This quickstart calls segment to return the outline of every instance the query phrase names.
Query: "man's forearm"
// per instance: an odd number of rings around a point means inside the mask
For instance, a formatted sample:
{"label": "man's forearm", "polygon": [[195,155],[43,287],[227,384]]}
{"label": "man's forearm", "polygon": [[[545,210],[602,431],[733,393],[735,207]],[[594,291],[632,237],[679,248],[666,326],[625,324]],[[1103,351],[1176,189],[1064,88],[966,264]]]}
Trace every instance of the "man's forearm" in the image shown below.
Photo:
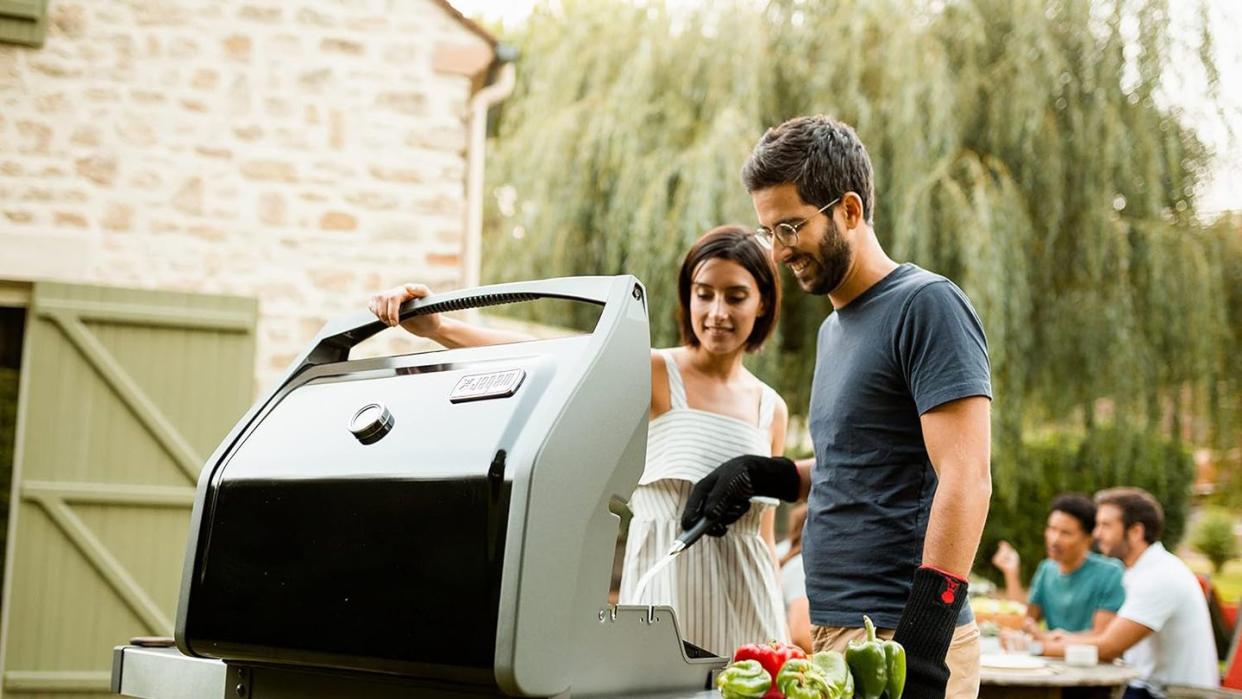
{"label": "man's forearm", "polygon": [[1101,661],[1109,662],[1121,656],[1130,648],[1153,633],[1152,629],[1132,620],[1116,615],[1102,632],[1087,632],[1075,634],[1054,634],[1045,640],[1042,651],[1044,655],[1055,657],[1064,657],[1066,647],[1071,644],[1084,644],[1095,645],[1098,650],[1098,656]]}
{"label": "man's forearm", "polygon": [[[988,468],[981,469],[939,468],[941,475],[933,501],[923,551],[923,564],[957,575],[964,579],[968,576],[975,557],[986,519],[991,495],[991,483]],[[967,473],[980,473],[983,477],[968,477]]]}
{"label": "man's forearm", "polygon": [[1027,594],[1022,586],[1018,571],[1004,571],[1004,578],[1005,584],[1004,591],[1004,595],[1007,599],[1018,602],[1026,603],[1027,599]]}

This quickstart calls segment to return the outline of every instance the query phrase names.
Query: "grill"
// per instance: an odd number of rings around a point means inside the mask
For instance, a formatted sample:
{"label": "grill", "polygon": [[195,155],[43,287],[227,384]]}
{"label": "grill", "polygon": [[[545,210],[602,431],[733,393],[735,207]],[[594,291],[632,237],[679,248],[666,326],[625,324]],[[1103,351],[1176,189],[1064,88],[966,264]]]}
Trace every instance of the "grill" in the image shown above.
{"label": "grill", "polygon": [[[630,497],[643,467],[649,397],[649,336],[644,289],[633,276],[568,278],[500,285],[429,297],[403,305],[402,316],[546,298],[570,299],[603,306],[595,330],[588,335],[352,361],[349,350],[385,327],[367,313],[340,319],[326,325],[269,396],[253,406],[211,457],[198,484],[176,624],[177,663],[200,658],[250,678],[249,696],[261,699],[287,678],[316,673],[319,688],[342,682],[364,697],[368,683],[440,695],[585,696],[706,688],[724,661],[681,640],[674,612],[666,607],[618,607],[607,603],[619,518],[609,510],[610,500]],[[126,647],[118,648],[113,687],[120,692],[142,667],[123,669]]]}

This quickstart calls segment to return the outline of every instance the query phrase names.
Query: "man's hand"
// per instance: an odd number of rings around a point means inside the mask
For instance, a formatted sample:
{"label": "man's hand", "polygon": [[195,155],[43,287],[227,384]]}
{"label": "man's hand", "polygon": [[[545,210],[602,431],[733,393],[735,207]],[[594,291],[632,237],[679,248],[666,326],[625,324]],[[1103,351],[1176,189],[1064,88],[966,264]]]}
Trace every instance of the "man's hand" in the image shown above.
{"label": "man's hand", "polygon": [[991,560],[994,566],[998,568],[1001,572],[1007,575],[1017,575],[1020,568],[1020,557],[1017,551],[1007,541],[1001,540],[998,545],[997,550]]}
{"label": "man's hand", "polygon": [[943,699],[950,673],[945,660],[953,636],[958,615],[967,598],[967,581],[951,573],[924,565],[916,570],[911,593],[892,639],[902,644],[907,654],[907,682],[903,696],[907,699]]}
{"label": "man's hand", "polygon": [[801,487],[801,479],[795,463],[785,457],[766,457],[754,455],[743,455],[724,462],[694,486],[682,514],[681,523],[684,530],[692,528],[701,518],[706,517],[715,524],[706,533],[712,536],[722,536],[729,526],[748,511],[752,496],[769,496],[792,502],[797,500]]}
{"label": "man's hand", "polygon": [[1120,657],[1129,649],[1154,632],[1151,628],[1125,617],[1115,616],[1101,634],[1092,632],[1073,634],[1067,634],[1062,631],[1056,631],[1048,634],[1044,640],[1042,652],[1044,656],[1063,657],[1067,646],[1071,644],[1087,644],[1097,646],[1099,661],[1110,662]]}
{"label": "man's hand", "polygon": [[[1027,595],[1021,584],[1020,573],[1020,557],[1017,551],[1006,541],[1001,540],[998,545],[997,550],[991,560],[993,564],[1003,573],[1004,581],[1004,598],[1022,603],[1027,603]],[[1038,618],[1041,612],[1037,606],[1027,605],[1028,617]]]}
{"label": "man's hand", "polygon": [[1044,635],[1043,639],[1047,642],[1064,642],[1069,635],[1067,632],[1061,629],[1050,630],[1050,631]]}
{"label": "man's hand", "polygon": [[[425,285],[409,283],[373,295],[369,301],[368,308],[380,320],[391,328],[399,323],[399,309],[402,304],[412,299],[423,298],[431,295],[431,290]],[[401,323],[402,327],[413,334],[422,337],[433,337],[441,327],[441,319],[438,313],[412,317]]]}

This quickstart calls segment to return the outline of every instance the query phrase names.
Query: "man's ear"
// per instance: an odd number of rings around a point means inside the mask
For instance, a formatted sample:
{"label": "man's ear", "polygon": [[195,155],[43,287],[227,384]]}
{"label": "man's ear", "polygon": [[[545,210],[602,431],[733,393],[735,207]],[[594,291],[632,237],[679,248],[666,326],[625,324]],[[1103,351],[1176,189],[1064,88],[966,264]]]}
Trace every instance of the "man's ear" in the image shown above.
{"label": "man's ear", "polygon": [[851,191],[844,194],[840,205],[844,216],[846,229],[854,229],[865,223],[865,217],[863,209],[863,203],[860,197],[857,193]]}

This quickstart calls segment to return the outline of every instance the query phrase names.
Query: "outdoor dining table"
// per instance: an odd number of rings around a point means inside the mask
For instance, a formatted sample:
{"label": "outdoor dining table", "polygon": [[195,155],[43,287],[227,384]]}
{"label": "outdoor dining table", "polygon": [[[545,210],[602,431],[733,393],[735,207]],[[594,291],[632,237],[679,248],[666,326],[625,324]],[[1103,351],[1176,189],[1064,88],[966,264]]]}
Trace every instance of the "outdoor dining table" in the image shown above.
{"label": "outdoor dining table", "polygon": [[989,667],[985,664],[981,670],[980,698],[1043,698],[1050,699],[1062,697],[1087,698],[1120,697],[1124,692],[1125,686],[1140,674],[1135,668],[1119,664],[1103,663],[1092,666],[1072,666],[1059,659],[1045,658],[1046,665],[1036,669],[1004,669]]}

